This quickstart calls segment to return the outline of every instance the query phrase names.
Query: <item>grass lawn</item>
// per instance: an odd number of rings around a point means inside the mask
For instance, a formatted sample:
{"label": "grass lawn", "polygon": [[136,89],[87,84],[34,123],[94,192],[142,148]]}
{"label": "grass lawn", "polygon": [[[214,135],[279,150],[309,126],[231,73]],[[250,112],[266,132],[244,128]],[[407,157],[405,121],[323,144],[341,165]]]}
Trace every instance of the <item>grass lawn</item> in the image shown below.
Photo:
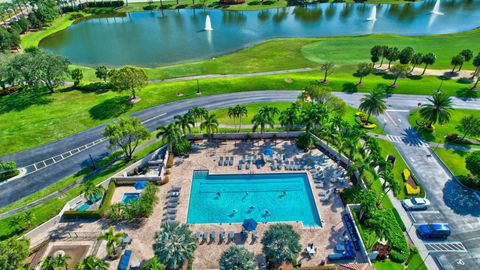
{"label": "grass lawn", "polygon": [[434,148],[432,148],[435,152],[446,165],[455,176],[466,175],[470,172],[469,171],[466,167],[465,159],[469,152],[456,150],[433,147]]}
{"label": "grass lawn", "polygon": [[375,269],[380,270],[403,270],[404,268],[402,264],[397,263],[389,261],[378,261],[373,263]]}
{"label": "grass lawn", "polygon": [[[12,142],[0,149],[0,156],[43,144],[81,131],[97,125],[126,113],[130,113],[157,105],[181,99],[197,97],[195,93],[196,81],[175,82],[151,84],[138,93],[142,99],[139,103],[132,105],[126,102],[128,93],[93,91],[63,90],[53,94],[45,93],[33,93],[21,92],[0,98],[0,140]],[[214,79],[200,79],[200,87],[204,95],[209,95],[240,91],[282,89],[302,89],[312,81],[317,80],[322,76],[318,71],[302,73],[264,76]],[[434,77],[426,77],[418,81],[409,79],[399,80],[399,87],[392,92],[396,93],[429,94],[434,92],[438,79]],[[351,74],[338,72],[331,77],[329,85],[333,90],[340,91],[352,85],[355,79]],[[365,77],[365,86],[356,90],[363,91],[369,91],[379,84],[386,84],[391,81],[378,76],[372,76]],[[445,92],[453,94],[458,86],[454,83],[450,84],[445,83]],[[178,97],[176,92],[183,92],[184,96]]]}
{"label": "grass lawn", "polygon": [[31,47],[37,47],[40,41],[44,38],[52,34],[62,30],[69,26],[74,22],[70,18],[70,14],[64,14],[52,22],[50,26],[42,30],[35,32],[31,32],[26,34],[21,37],[21,47],[24,49]]}
{"label": "grass lawn", "polygon": [[[458,131],[456,127],[460,122],[462,118],[466,116],[473,115],[480,116],[480,111],[476,110],[459,109],[455,109],[451,111],[451,117],[450,121],[446,124],[442,125],[436,124],[434,133],[427,132],[420,128],[416,128],[426,140],[436,142],[445,143],[445,137],[450,133],[456,133],[460,136],[464,135]],[[417,120],[421,121],[422,119],[419,113],[418,109],[410,113],[409,120],[410,124],[414,127],[418,127],[416,123]],[[480,139],[480,135],[479,137],[475,137],[476,139]]]}
{"label": "grass lawn", "polygon": [[415,251],[412,255],[411,259],[408,265],[407,270],[428,270],[428,269],[424,263],[418,251]]}

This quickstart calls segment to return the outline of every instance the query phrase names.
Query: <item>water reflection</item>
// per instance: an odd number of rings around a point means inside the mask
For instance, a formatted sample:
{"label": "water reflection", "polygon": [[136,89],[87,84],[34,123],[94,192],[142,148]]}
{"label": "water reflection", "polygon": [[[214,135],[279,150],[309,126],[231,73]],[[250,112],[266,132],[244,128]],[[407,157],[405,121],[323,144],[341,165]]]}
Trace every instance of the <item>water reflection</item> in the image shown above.
{"label": "water reflection", "polygon": [[[327,3],[302,7],[291,7],[258,11],[244,11],[240,12],[216,10],[198,10],[193,9],[149,11],[124,14],[118,14],[114,16],[95,16],[78,23],[43,40],[40,46],[55,53],[66,56],[75,64],[91,65],[104,64],[114,66],[129,64],[148,66],[155,66],[208,58],[239,49],[247,45],[278,37],[303,37],[368,34],[373,33],[387,33],[407,35],[438,34],[465,31],[478,27],[480,23],[476,18],[480,18],[480,0],[454,1],[442,1],[441,10],[446,15],[436,16],[430,13],[436,0],[399,5],[377,4],[376,21],[367,21],[375,5],[364,4]],[[208,13],[211,18],[214,33],[203,32],[205,18]]]}

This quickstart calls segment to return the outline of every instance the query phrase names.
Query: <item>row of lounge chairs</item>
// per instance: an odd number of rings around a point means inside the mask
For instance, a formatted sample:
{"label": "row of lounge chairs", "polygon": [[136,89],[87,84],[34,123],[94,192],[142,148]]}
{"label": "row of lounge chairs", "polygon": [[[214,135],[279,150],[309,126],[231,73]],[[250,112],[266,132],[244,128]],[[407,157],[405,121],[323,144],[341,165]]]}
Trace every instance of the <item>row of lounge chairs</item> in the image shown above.
{"label": "row of lounge chairs", "polygon": [[[213,243],[217,241],[217,233],[214,231],[209,232],[205,231],[206,232],[196,232],[195,236],[198,242],[207,243],[205,242],[212,243]],[[219,238],[219,243],[228,243],[233,242],[235,238],[235,235],[234,231],[230,231],[228,234],[224,231],[222,231],[218,234]],[[254,242],[257,238],[258,240],[258,235],[256,231],[252,231],[252,242]],[[248,236],[248,233],[244,232],[240,233],[244,237],[244,241]]]}
{"label": "row of lounge chairs", "polygon": [[164,217],[163,222],[174,222],[176,218],[177,208],[177,207],[179,203],[179,199],[181,188],[179,187],[173,186],[168,192],[166,204],[166,210],[164,214]]}
{"label": "row of lounge chairs", "polygon": [[233,156],[229,156],[223,157],[225,156],[220,156],[219,160],[218,161],[218,165],[221,166],[233,166],[234,162],[234,158]]}

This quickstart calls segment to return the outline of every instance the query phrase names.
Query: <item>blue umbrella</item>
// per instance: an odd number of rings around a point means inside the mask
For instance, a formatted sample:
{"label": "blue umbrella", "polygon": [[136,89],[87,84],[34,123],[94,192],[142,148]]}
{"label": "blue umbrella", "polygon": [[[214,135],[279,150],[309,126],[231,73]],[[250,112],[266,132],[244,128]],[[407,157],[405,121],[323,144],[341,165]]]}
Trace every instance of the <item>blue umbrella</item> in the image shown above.
{"label": "blue umbrella", "polygon": [[273,156],[274,154],[274,150],[270,148],[267,148],[263,150],[262,153],[269,156]]}
{"label": "blue umbrella", "polygon": [[140,190],[144,189],[147,185],[146,181],[140,180],[142,181],[138,181],[134,186],[134,187],[136,190]]}
{"label": "blue umbrella", "polygon": [[247,231],[251,231],[255,230],[257,226],[257,222],[254,219],[250,218],[249,219],[245,219],[242,226],[243,226],[243,228]]}

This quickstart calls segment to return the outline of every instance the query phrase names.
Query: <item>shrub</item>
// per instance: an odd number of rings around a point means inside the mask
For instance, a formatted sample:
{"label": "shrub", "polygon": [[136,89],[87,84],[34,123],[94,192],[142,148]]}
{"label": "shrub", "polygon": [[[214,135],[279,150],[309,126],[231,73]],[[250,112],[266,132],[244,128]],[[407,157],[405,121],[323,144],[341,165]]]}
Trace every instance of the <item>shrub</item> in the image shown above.
{"label": "shrub", "polygon": [[402,230],[402,231],[406,232],[406,228],[398,212],[394,207],[393,209],[391,209],[392,212],[399,225]]}
{"label": "shrub", "polygon": [[470,188],[475,190],[480,191],[480,182],[477,178],[470,174],[466,176],[462,175],[457,177],[457,178],[461,183]]}
{"label": "shrub", "polygon": [[98,219],[103,217],[106,211],[106,210],[110,208],[111,200],[113,196],[116,186],[114,181],[112,181],[109,185],[107,190],[104,195],[102,202],[102,203],[99,209],[95,211],[82,211],[72,210],[66,211],[64,212],[62,217],[68,219],[84,218],[89,219]]}
{"label": "shrub", "polygon": [[416,188],[412,187],[409,183],[406,183],[405,186],[406,194],[409,195],[416,195],[420,194],[421,189],[418,185]]}
{"label": "shrub", "polygon": [[480,177],[480,151],[476,151],[468,155],[465,161],[466,163],[466,168],[474,175],[478,177]]}
{"label": "shrub", "polygon": [[358,195],[361,191],[361,189],[357,187],[351,187],[343,190],[340,194],[340,196],[344,204],[352,204],[356,202],[355,199],[356,197],[357,199]]}
{"label": "shrub", "polygon": [[313,145],[313,141],[310,135],[306,133],[298,137],[296,141],[297,147],[306,151],[310,149]]}
{"label": "shrub", "polygon": [[144,218],[149,216],[153,213],[154,205],[158,202],[158,198],[156,194],[157,190],[158,190],[157,186],[149,182],[146,188],[138,200],[128,204],[115,204],[110,206],[108,215],[110,219],[120,221],[118,220],[131,221],[138,218]]}
{"label": "shrub", "polygon": [[84,14],[80,13],[74,13],[70,15],[70,20],[78,21],[83,19],[85,18]]}
{"label": "shrub", "polygon": [[460,139],[458,135],[459,134],[453,133],[449,133],[445,138],[446,141],[449,142],[455,142],[459,140]]}
{"label": "shrub", "polygon": [[124,5],[124,1],[100,1],[96,2],[87,2],[86,5],[89,8],[106,7],[120,7]]}

